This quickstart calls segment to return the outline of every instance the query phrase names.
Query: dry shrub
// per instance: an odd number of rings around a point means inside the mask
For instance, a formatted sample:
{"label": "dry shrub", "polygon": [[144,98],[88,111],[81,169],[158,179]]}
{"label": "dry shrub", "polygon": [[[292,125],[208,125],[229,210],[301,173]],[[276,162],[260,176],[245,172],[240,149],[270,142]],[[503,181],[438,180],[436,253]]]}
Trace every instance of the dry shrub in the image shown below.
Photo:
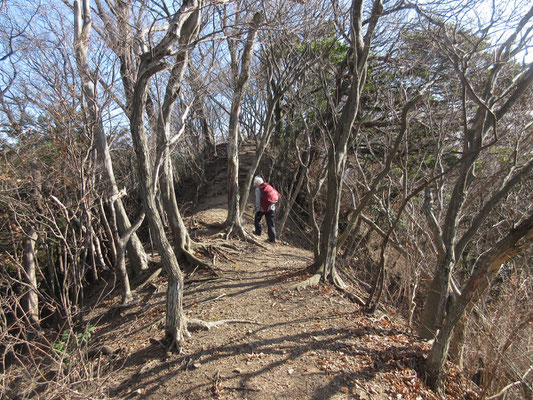
{"label": "dry shrub", "polygon": [[[24,295],[23,291],[19,294],[7,277],[2,283],[0,322],[1,381],[0,390],[0,398],[17,399],[43,398],[48,399],[107,399],[103,385],[109,375],[110,361],[97,357],[89,359],[87,351],[94,327],[86,323],[73,324],[69,327],[65,326],[60,333],[50,330],[31,327],[22,310],[21,301]],[[77,320],[76,308],[72,307],[66,321],[73,321]]]}
{"label": "dry shrub", "polygon": [[465,366],[471,370],[473,378],[488,398],[504,391],[506,398],[533,398],[533,272],[532,268],[533,252],[528,253],[504,265],[497,280],[493,284],[490,292],[485,295],[470,315],[465,343]]}

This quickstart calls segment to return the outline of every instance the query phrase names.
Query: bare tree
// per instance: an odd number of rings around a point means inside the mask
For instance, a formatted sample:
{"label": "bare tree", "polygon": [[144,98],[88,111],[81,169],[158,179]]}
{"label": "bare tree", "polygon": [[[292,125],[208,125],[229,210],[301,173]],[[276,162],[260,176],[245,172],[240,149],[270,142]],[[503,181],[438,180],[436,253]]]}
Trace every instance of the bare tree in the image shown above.
{"label": "bare tree", "polygon": [[[188,116],[191,105],[187,106],[181,117],[181,126],[177,133],[171,134],[171,118],[175,103],[178,97],[184,74],[189,62],[191,48],[198,35],[200,27],[199,15],[195,23],[191,22],[185,25],[179,39],[179,45],[184,49],[176,55],[176,59],[170,73],[161,110],[158,114],[157,129],[157,154],[161,156],[160,186],[165,211],[168,217],[174,240],[175,248],[179,257],[183,257],[183,260],[196,265],[206,265],[192,254],[193,245],[180,213],[177,202],[170,151],[173,143],[177,142],[185,128],[185,120]],[[156,158],[156,163],[160,162]]]}
{"label": "bare tree", "polygon": [[117,251],[116,268],[119,272],[122,280],[123,290],[122,301],[122,305],[127,305],[133,300],[133,296],[131,290],[129,278],[127,272],[125,261],[125,254],[126,246],[131,236],[139,227],[144,220],[145,214],[141,213],[137,220],[130,228],[122,237],[116,237],[115,240],[117,244]]}
{"label": "bare tree", "polygon": [[[305,73],[321,60],[321,52],[312,52],[309,43],[300,40],[300,36],[295,35],[296,30],[307,42],[317,37],[322,33],[323,20],[316,21],[311,18],[316,14],[321,14],[325,19],[328,14],[327,4],[308,3],[304,8],[286,3],[278,5],[280,10],[271,10],[272,15],[276,15],[276,20],[266,22],[266,28],[261,37],[261,51],[258,57],[260,62],[259,68],[262,73],[257,81],[256,91],[263,95],[254,94],[252,102],[256,100],[264,103],[264,112],[259,121],[252,120],[251,124],[260,126],[259,138],[256,150],[254,160],[247,173],[242,190],[240,209],[241,214],[245,211],[253,179],[274,133],[282,134],[279,126],[281,119],[281,101],[286,94]],[[291,26],[289,17],[279,19],[279,15],[288,14],[299,11],[303,13],[297,26]],[[286,102],[297,102],[297,94],[293,94]],[[288,212],[290,208],[287,202],[283,212]],[[279,228],[277,234],[282,234]]]}
{"label": "bare tree", "polygon": [[[164,220],[168,221],[172,234],[176,255],[182,260],[195,265],[206,265],[193,255],[193,251],[198,245],[191,240],[177,204],[174,175],[172,166],[171,151],[181,137],[186,127],[186,121],[189,116],[191,105],[183,105],[183,114],[177,118],[179,122],[175,123],[175,104],[179,96],[183,93],[181,83],[189,62],[190,54],[193,48],[190,44],[195,41],[199,31],[199,25],[186,27],[191,30],[183,33],[178,41],[184,50],[175,55],[175,60],[166,84],[164,98],[160,104],[157,96],[150,88],[148,92],[145,107],[151,132],[155,134],[157,150],[161,155],[161,167],[158,171],[161,202],[164,215]],[[136,6],[132,3],[124,2],[117,2],[114,7],[106,9],[100,0],[96,0],[98,15],[103,23],[98,31],[114,52],[120,61],[120,75],[125,96],[125,103],[119,103],[127,115],[131,115],[133,96],[133,90],[138,72],[137,58],[141,52],[147,50],[150,30],[144,29],[142,17],[144,8],[149,9],[147,4],[141,3],[138,12],[133,12]],[[155,26],[154,33],[164,28]],[[131,24],[130,19],[135,20],[136,24]],[[170,11],[163,8],[163,14]],[[177,132],[171,133],[177,127]],[[170,19],[170,15],[164,17]]]}
{"label": "bare tree", "polygon": [[446,359],[453,330],[470,302],[476,301],[483,292],[489,287],[489,283],[494,279],[502,264],[512,257],[530,246],[533,242],[533,213],[487,251],[478,259],[474,266],[474,271],[456,302],[449,310],[443,325],[436,337],[426,362],[426,367],[429,377],[429,384],[438,391],[443,389],[442,373]]}
{"label": "bare tree", "polygon": [[346,101],[343,106],[341,114],[332,134],[329,138],[328,151],[326,209],[320,232],[320,241],[318,249],[318,258],[314,263],[316,274],[309,282],[314,282],[318,279],[329,280],[340,288],[345,288],[345,284],[338,275],[335,263],[337,252],[337,246],[342,187],[347,155],[347,149],[354,132],[353,128],[360,109],[361,95],[367,75],[368,58],[374,33],[383,9],[382,1],[377,0],[373,2],[366,33],[363,32],[363,1],[353,1],[350,10],[350,55],[353,59],[350,84]]}
{"label": "bare tree", "polygon": [[[94,134],[98,155],[107,184],[107,194],[109,198],[116,197],[116,202],[111,203],[110,207],[117,207],[116,213],[119,230],[122,235],[131,225],[122,201],[116,181],[109,149],[103,125],[97,90],[99,79],[98,75],[90,70],[88,56],[89,41],[92,27],[91,7],[89,0],[74,0],[74,31],[75,38],[74,42],[77,68],[82,82],[83,95],[87,105],[89,120],[89,125]],[[133,234],[128,245],[128,253],[137,271],[148,269],[147,256],[138,237]]]}
{"label": "bare tree", "polygon": [[227,185],[228,197],[228,215],[225,223],[226,227],[226,236],[228,237],[235,234],[242,237],[250,239],[244,230],[241,222],[240,199],[238,176],[239,174],[239,123],[242,99],[250,76],[250,71],[254,45],[258,30],[264,15],[260,12],[256,12],[253,17],[250,23],[250,27],[240,60],[237,57],[237,48],[233,38],[228,39],[228,45],[231,58],[231,65],[233,81],[233,92],[229,119],[228,134],[229,138],[228,145],[228,181]]}
{"label": "bare tree", "polygon": [[[150,79],[157,73],[166,68],[165,57],[172,53],[173,46],[182,38],[186,38],[188,33],[196,32],[200,17],[202,2],[192,0],[184,3],[180,9],[171,17],[169,25],[161,39],[148,51],[142,54],[139,65],[139,72],[136,78],[132,97],[130,121],[130,126],[135,152],[137,156],[137,170],[139,177],[140,190],[146,217],[150,226],[155,244],[161,255],[162,263],[168,277],[166,324],[165,330],[170,349],[180,351],[183,341],[183,336],[186,329],[186,322],[182,307],[183,291],[183,277],[175,254],[166,235],[160,214],[156,202],[156,191],[159,172],[163,158],[163,149],[159,149],[152,163],[145,126],[145,114],[148,90]],[[191,43],[179,43],[176,52],[188,51],[187,46]]]}
{"label": "bare tree", "polygon": [[36,231],[31,227],[24,241],[24,255],[23,259],[25,280],[27,284],[24,306],[27,317],[31,325],[39,326],[39,315],[38,292],[36,273],[36,268],[35,243],[38,237]]}
{"label": "bare tree", "polygon": [[[521,250],[530,239],[529,216],[518,228],[507,233],[498,241],[488,244],[488,249],[474,264],[474,272],[463,290],[452,290],[452,274],[468,246],[498,204],[519,184],[530,176],[533,164],[519,156],[516,149],[506,166],[508,170],[495,179],[499,183],[492,188],[492,193],[479,203],[477,210],[466,216],[467,208],[480,191],[478,176],[484,171],[476,164],[484,159],[486,149],[493,149],[504,140],[509,131],[521,130],[506,120],[529,89],[533,80],[533,65],[519,65],[513,59],[523,50],[531,31],[526,26],[533,17],[533,8],[530,8],[518,22],[513,32],[488,57],[478,56],[483,53],[485,40],[496,20],[490,20],[477,36],[467,36],[459,26],[447,25],[422,10],[416,9],[430,26],[426,32],[434,37],[457,77],[461,93],[460,101],[463,125],[459,137],[462,147],[462,156],[457,164],[457,172],[451,175],[451,187],[448,201],[441,194],[444,187],[439,187],[434,193],[438,195],[442,218],[435,213],[435,203],[431,193],[427,193],[425,210],[434,246],[437,250],[435,274],[427,295],[420,330],[422,337],[432,338],[436,335],[436,340],[427,363],[431,384],[437,391],[442,389],[442,371],[453,329],[467,304],[476,299],[475,291],[486,289],[486,285],[477,281],[489,282],[504,261]],[[453,306],[453,297],[460,297],[461,306]]]}

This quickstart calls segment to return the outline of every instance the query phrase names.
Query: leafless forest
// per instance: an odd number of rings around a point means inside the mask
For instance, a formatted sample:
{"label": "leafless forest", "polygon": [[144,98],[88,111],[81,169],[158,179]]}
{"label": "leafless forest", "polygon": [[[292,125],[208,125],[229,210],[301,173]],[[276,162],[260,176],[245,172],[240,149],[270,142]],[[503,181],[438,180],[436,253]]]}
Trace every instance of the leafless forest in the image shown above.
{"label": "leafless forest", "polygon": [[[471,372],[485,399],[533,398],[533,100],[533,8],[529,1],[293,0],[48,0],[44,1],[0,0],[0,268],[2,387],[9,386],[11,367],[38,371],[45,363],[56,363],[63,385],[92,379],[94,372],[82,366],[93,327],[82,322],[92,285],[112,277],[120,289],[124,308],[133,301],[130,281],[160,268],[168,281],[163,341],[170,353],[186,349],[191,321],[183,309],[184,273],[196,269],[211,270],[216,249],[190,236],[185,219],[210,184],[206,164],[223,152],[227,159],[227,218],[218,225],[220,242],[231,239],[260,245],[241,220],[257,173],[283,193],[276,220],[279,236],[312,250],[315,258],[295,290],[328,284],[372,315],[381,304],[394,305],[421,338],[433,341],[424,365],[426,383],[439,394],[446,386],[445,364],[448,360]],[[239,156],[243,146],[253,146],[255,159],[244,168]]]}

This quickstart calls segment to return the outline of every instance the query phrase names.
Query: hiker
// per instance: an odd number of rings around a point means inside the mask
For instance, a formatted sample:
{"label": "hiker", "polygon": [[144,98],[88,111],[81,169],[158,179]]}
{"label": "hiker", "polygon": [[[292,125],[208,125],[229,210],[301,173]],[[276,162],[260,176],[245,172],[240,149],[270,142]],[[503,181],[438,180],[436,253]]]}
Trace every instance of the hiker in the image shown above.
{"label": "hiker", "polygon": [[275,224],[274,219],[275,205],[281,196],[271,185],[263,181],[261,177],[257,176],[254,178],[255,194],[256,200],[254,226],[255,224],[255,234],[259,236],[261,235],[261,220],[264,214],[267,223],[268,233],[268,241],[274,243],[276,239]]}

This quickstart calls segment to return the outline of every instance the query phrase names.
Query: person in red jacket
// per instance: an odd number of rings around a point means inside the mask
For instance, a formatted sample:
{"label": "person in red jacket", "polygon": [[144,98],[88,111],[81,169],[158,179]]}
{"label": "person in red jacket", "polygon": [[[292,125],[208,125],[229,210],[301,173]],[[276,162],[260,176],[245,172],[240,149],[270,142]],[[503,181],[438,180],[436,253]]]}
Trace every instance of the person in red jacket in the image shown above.
{"label": "person in red jacket", "polygon": [[256,176],[254,179],[256,203],[255,210],[256,211],[254,220],[255,230],[255,234],[261,236],[261,220],[264,214],[266,220],[268,232],[268,240],[273,243],[276,241],[276,235],[274,218],[275,206],[281,196],[271,185],[263,181],[262,177]]}

